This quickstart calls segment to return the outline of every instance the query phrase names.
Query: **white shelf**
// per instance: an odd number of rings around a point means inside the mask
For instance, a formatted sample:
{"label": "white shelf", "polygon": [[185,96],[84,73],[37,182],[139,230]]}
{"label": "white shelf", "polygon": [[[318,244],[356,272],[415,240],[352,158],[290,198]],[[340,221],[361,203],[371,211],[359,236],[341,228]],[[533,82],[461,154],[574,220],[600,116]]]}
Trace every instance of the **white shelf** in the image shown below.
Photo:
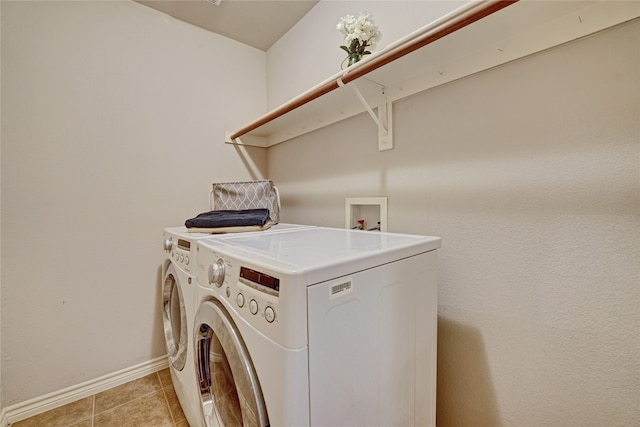
{"label": "white shelf", "polygon": [[[353,82],[372,108],[378,106],[381,99],[380,90],[383,85],[389,103],[442,84],[494,67],[639,17],[640,13],[640,1],[519,1],[396,59],[357,78]],[[339,72],[288,102],[250,123],[242,129],[260,124],[248,132],[228,132],[225,139],[226,143],[269,147],[364,112],[365,108],[348,87],[333,88],[342,80],[349,81],[350,75],[358,75],[394,50],[420,37],[439,31],[461,16],[497,3],[491,0],[471,3],[428,25],[382,50],[367,57],[344,72]],[[318,90],[331,89],[316,97]],[[277,116],[263,124],[271,116]],[[231,135],[239,136],[232,140]],[[294,109],[287,111],[293,105]]]}

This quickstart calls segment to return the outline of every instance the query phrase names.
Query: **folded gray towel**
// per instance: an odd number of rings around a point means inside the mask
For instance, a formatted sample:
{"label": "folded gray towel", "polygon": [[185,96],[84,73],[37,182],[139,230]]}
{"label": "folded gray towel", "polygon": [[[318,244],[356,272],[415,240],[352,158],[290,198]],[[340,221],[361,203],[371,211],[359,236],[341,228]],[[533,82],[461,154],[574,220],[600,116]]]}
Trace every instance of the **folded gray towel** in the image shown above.
{"label": "folded gray towel", "polygon": [[188,229],[200,228],[207,229],[218,228],[254,226],[263,227],[269,222],[270,218],[268,209],[249,209],[245,210],[227,210],[211,211],[200,214],[193,218],[186,220],[185,225]]}

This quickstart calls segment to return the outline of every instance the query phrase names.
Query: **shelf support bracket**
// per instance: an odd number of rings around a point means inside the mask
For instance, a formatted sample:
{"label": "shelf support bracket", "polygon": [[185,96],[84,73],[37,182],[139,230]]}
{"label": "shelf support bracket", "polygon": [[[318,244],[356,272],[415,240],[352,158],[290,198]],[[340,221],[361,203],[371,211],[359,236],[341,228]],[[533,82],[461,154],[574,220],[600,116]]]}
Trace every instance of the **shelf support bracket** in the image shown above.
{"label": "shelf support bracket", "polygon": [[[386,89],[384,86],[380,86],[380,97],[377,109],[377,115],[373,110],[365,98],[354,83],[354,81],[346,84],[352,89],[359,100],[378,127],[378,147],[379,151],[389,150],[393,148],[392,125],[392,101],[389,101],[386,93]],[[338,79],[337,82],[338,86],[344,86],[342,79]]]}

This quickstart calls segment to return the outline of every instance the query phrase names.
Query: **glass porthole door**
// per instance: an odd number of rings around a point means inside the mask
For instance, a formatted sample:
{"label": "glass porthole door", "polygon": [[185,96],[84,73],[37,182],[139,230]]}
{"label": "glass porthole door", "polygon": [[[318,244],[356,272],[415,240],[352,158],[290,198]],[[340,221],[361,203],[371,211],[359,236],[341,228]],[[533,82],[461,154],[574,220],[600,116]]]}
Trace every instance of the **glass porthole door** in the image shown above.
{"label": "glass porthole door", "polygon": [[250,356],[232,319],[219,301],[212,300],[202,303],[196,315],[196,365],[202,407],[207,427],[268,427],[269,422],[262,392]]}
{"label": "glass porthole door", "polygon": [[181,288],[177,279],[176,270],[171,264],[164,276],[162,296],[163,326],[167,351],[170,365],[175,369],[179,371],[183,370],[186,364],[188,339],[187,328],[186,311]]}

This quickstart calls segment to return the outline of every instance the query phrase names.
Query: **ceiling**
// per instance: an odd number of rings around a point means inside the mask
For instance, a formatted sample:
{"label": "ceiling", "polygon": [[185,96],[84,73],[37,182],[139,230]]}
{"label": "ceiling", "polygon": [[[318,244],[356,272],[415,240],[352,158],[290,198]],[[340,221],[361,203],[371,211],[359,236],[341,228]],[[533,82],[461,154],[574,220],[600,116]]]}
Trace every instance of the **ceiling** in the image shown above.
{"label": "ceiling", "polygon": [[135,0],[140,3],[196,26],[222,35],[264,51],[268,49],[293,26],[316,4],[319,0],[221,0],[217,6],[214,0]]}

